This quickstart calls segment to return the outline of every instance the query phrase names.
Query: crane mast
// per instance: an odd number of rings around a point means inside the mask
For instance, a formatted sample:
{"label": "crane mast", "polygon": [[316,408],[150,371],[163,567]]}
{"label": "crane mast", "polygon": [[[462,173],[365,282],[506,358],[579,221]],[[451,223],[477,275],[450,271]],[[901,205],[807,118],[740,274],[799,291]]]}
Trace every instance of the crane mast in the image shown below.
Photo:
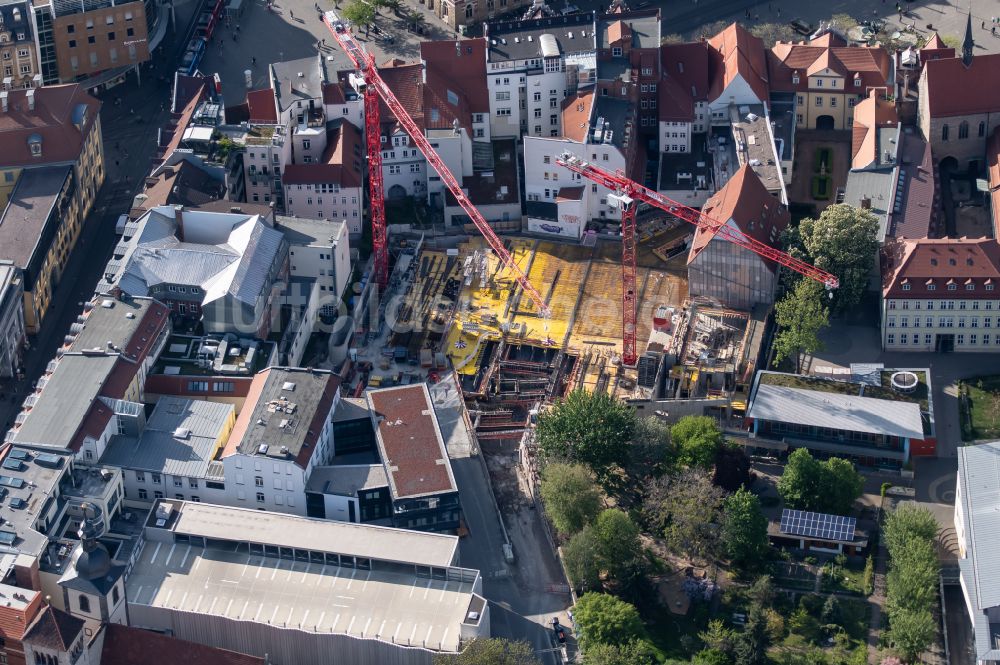
{"label": "crane mast", "polygon": [[612,191],[609,201],[615,202],[622,211],[623,269],[623,364],[631,366],[637,362],[636,333],[635,226],[636,206],[638,202],[646,203],[665,211],[713,234],[825,285],[827,289],[836,289],[840,282],[834,275],[748,236],[733,226],[716,220],[700,211],[684,205],[629,179],[620,171],[612,173],[594,165],[567,151],[557,158],[557,163],[575,173]]}
{"label": "crane mast", "polygon": [[[518,284],[534,303],[540,315],[547,316],[550,311],[542,296],[531,284],[527,276],[490,226],[462,189],[460,184],[431,145],[409,113],[378,73],[373,56],[360,45],[350,31],[350,25],[331,10],[324,13],[324,21],[337,43],[365,78],[365,133],[368,145],[373,233],[373,247],[376,253],[376,269],[379,265],[378,246],[374,243],[375,238],[381,238],[383,255],[386,251],[383,185],[382,181],[380,132],[377,99],[381,99],[410,136],[423,155],[440,176],[441,180],[505,266],[512,271]],[[370,107],[375,107],[374,115],[369,113]],[[372,158],[373,152],[376,156],[377,168]],[[376,216],[376,208],[381,212],[381,217]],[[376,202],[376,187],[379,198]]]}

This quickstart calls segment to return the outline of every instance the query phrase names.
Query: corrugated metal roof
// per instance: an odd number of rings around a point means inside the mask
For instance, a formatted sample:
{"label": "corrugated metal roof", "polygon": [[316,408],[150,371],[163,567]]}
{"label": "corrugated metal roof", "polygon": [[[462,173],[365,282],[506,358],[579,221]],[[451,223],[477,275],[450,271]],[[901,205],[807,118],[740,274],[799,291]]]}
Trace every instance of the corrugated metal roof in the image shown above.
{"label": "corrugated metal roof", "polygon": [[177,476],[200,478],[205,476],[221,435],[233,417],[234,407],[228,404],[161,396],[140,437],[115,436],[101,460],[104,464]]}
{"label": "corrugated metal roof", "polygon": [[757,389],[747,416],[751,418],[799,424],[841,430],[905,437],[920,440],[924,438],[922,420],[919,405],[909,402],[888,400],[764,384],[760,384]]}
{"label": "corrugated metal roof", "polygon": [[[960,561],[970,598],[980,611],[1000,606],[1000,559],[995,554],[997,545],[1000,541],[1000,441],[976,446],[960,447],[958,451],[959,481],[966,535],[966,558]],[[985,645],[979,643],[977,630],[977,649],[990,648],[989,639]]]}
{"label": "corrugated metal roof", "polygon": [[258,220],[254,225],[246,248],[243,253],[228,292],[241,302],[253,305],[257,297],[263,290],[275,257],[281,247],[284,237],[281,232],[266,226]]}

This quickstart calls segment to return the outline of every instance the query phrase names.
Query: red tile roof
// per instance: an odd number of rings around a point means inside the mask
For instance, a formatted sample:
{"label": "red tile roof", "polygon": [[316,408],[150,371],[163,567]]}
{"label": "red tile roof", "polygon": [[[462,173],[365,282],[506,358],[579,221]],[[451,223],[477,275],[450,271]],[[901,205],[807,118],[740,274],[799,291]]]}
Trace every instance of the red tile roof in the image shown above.
{"label": "red tile roof", "polygon": [[[765,244],[778,247],[780,235],[790,222],[790,215],[787,208],[767,190],[751,167],[743,166],[730,179],[725,186],[713,195],[703,206],[703,213],[720,224],[732,224],[745,234]],[[701,225],[696,232],[688,257],[688,265],[692,264],[715,237],[717,227],[707,228]],[[769,267],[774,268],[774,264],[768,263]]]}
{"label": "red tile roof", "polygon": [[[395,58],[391,63],[387,63],[379,67],[379,74],[401,103],[409,112],[411,116],[419,127],[423,127],[422,65],[418,63],[407,64]],[[391,134],[401,129],[394,116],[386,105],[380,99],[380,115],[384,133]]]}
{"label": "red tile roof", "polygon": [[167,141],[158,148],[158,154],[161,158],[158,163],[162,163],[162,159],[167,157],[180,146],[184,133],[191,121],[196,110],[202,99],[204,99],[206,87],[203,82],[200,93],[194,95],[187,103],[181,112],[173,118],[164,133]]}
{"label": "red tile roof", "polygon": [[346,98],[342,85],[337,82],[328,82],[323,84],[322,90],[323,94],[323,103],[327,105],[340,105],[346,103]]}
{"label": "red tile roof", "polygon": [[894,102],[884,99],[882,93],[873,89],[869,96],[856,105],[855,109],[852,140],[852,169],[862,169],[867,167],[877,160],[880,149],[885,150],[890,146],[879,146],[877,139],[878,129],[897,125],[899,121]]}
{"label": "red tile roof", "polygon": [[[804,44],[778,42],[768,53],[768,63],[771,89],[782,91],[809,91],[808,77],[828,68],[845,79],[843,93],[865,94],[872,88],[887,88],[890,75],[891,63],[889,54],[880,47],[854,46],[832,47],[816,46],[815,42]],[[797,71],[799,75],[799,83],[793,83],[793,75]],[[862,82],[859,87],[853,83],[856,78]]]}
{"label": "red tile roof", "polygon": [[420,43],[421,58],[425,64],[428,72],[433,72],[443,77],[448,83],[456,88],[454,91],[465,96],[470,111],[474,113],[490,113],[489,92],[484,74],[486,70],[486,40],[482,38],[464,40],[424,41]]}
{"label": "red tile roof", "polygon": [[[28,89],[16,89],[7,92],[8,112],[0,111],[0,163],[4,166],[22,166],[76,161],[101,109],[101,102],[90,96],[81,85],[72,84],[68,85],[46,86],[32,90],[35,99],[34,110],[29,109],[27,98]],[[40,157],[32,156],[28,140],[34,135],[40,136],[42,149]],[[74,117],[85,120],[82,131],[74,125]]]}
{"label": "red tile roof", "polygon": [[935,30],[932,34],[921,50],[928,49],[937,49],[948,48],[939,35]]}
{"label": "red tile roof", "polygon": [[36,615],[41,608],[42,594],[37,592],[27,591],[36,594],[23,610],[12,605],[11,607],[0,606],[0,638],[8,642],[21,640],[30,624],[34,619]]}
{"label": "red tile roof", "polygon": [[671,79],[681,86],[694,101],[702,101],[707,99],[710,83],[709,70],[710,48],[705,41],[689,43],[664,45],[661,49],[661,68],[663,80]]}
{"label": "red tile roof", "polygon": [[956,53],[955,49],[944,44],[936,31],[925,45],[919,50],[920,60],[922,65],[931,60],[945,58],[952,58],[956,57]]}
{"label": "red tile roof", "polygon": [[946,58],[927,61],[923,64],[927,87],[926,101],[931,118],[946,117],[994,112],[1000,108],[1000,53],[975,55],[970,66],[966,67],[961,58]]}
{"label": "red tile roof", "polygon": [[1000,284],[1000,244],[994,239],[953,238],[949,239],[924,239],[892,241],[885,245],[882,256],[883,298],[997,299],[996,290]]}
{"label": "red tile roof", "polygon": [[996,234],[1000,228],[1000,126],[993,131],[988,139],[986,150],[988,169],[988,182],[991,194],[994,237],[1000,237]]}
{"label": "red tile roof", "polygon": [[562,121],[564,137],[579,143],[584,143],[587,135],[595,97],[593,88],[566,98],[562,104]]}
{"label": "red tile roof", "polygon": [[361,186],[363,178],[362,169],[363,155],[361,151],[363,144],[360,130],[347,120],[342,120],[339,125],[328,131],[327,148],[320,163],[306,164],[288,164],[281,179],[284,185],[302,184],[337,183],[343,188],[356,188]]}
{"label": "red tile roof", "polygon": [[450,469],[450,465],[431,400],[425,383],[406,386],[368,391],[367,397],[372,416],[376,423],[379,448],[389,477],[394,499],[408,498],[457,490]]}
{"label": "red tile roof", "polygon": [[707,41],[712,49],[710,61],[711,85],[709,99],[713,101],[721,96],[724,90],[738,77],[742,77],[760,101],[767,101],[769,97],[767,62],[762,40],[754,36],[738,23],[734,23]]}
{"label": "red tile roof", "polygon": [[46,606],[25,633],[24,640],[30,642],[32,646],[36,646],[55,651],[69,651],[84,628],[84,621],[52,606]]}
{"label": "red tile roof", "polygon": [[270,88],[264,88],[266,89],[254,90],[247,92],[247,103],[249,110],[250,122],[257,124],[275,124],[278,122],[274,91]]}
{"label": "red tile roof", "polygon": [[695,102],[690,93],[675,78],[663,77],[658,87],[658,120],[668,122],[693,122],[695,118]]}
{"label": "red tile roof", "polygon": [[140,663],[182,663],[186,665],[264,665],[265,659],[245,654],[186,641],[159,633],[112,623],[106,625],[102,652],[100,658],[101,665],[136,665]]}
{"label": "red tile roof", "polygon": [[563,187],[558,190],[556,197],[557,201],[563,200],[568,201],[578,201],[582,199],[584,187],[580,186],[575,187]]}

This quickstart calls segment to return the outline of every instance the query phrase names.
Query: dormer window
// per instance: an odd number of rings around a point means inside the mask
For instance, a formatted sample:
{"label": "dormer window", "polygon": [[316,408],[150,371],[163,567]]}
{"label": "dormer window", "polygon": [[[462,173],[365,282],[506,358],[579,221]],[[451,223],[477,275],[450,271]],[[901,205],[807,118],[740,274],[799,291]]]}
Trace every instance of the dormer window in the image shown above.
{"label": "dormer window", "polygon": [[957,284],[953,283],[948,283],[947,287],[949,291],[956,291],[957,289]]}
{"label": "dormer window", "polygon": [[974,291],[975,287],[974,283],[967,283],[966,286],[966,290],[969,291]]}
{"label": "dormer window", "polygon": [[905,291],[909,291],[911,290],[911,286],[909,283],[906,283],[902,284],[902,290]]}
{"label": "dormer window", "polygon": [[799,74],[795,71],[792,76],[792,83],[797,85],[798,83],[799,85],[800,79]]}
{"label": "dormer window", "polygon": [[862,84],[862,81],[860,77],[855,77],[854,81],[854,85],[856,88],[860,88]]}
{"label": "dormer window", "polygon": [[28,143],[30,152],[33,157],[40,157],[42,153],[42,137],[38,134],[32,134],[28,139]]}
{"label": "dormer window", "polygon": [[621,47],[613,47],[612,50],[612,54],[614,57],[618,57],[622,56],[623,52]]}

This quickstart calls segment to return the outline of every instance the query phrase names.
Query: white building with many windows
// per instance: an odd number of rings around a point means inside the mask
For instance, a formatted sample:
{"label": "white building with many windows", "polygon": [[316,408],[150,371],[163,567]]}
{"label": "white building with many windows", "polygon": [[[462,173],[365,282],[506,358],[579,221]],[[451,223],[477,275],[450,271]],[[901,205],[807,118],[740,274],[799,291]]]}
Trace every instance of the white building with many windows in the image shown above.
{"label": "white building with many windows", "polygon": [[1000,246],[996,240],[984,238],[976,239],[961,238],[957,239],[929,239],[893,241],[886,244],[882,259],[883,284],[881,305],[882,345],[885,350],[922,352],[931,351],[996,352],[1000,347],[1000,293],[996,290],[1000,279]]}

